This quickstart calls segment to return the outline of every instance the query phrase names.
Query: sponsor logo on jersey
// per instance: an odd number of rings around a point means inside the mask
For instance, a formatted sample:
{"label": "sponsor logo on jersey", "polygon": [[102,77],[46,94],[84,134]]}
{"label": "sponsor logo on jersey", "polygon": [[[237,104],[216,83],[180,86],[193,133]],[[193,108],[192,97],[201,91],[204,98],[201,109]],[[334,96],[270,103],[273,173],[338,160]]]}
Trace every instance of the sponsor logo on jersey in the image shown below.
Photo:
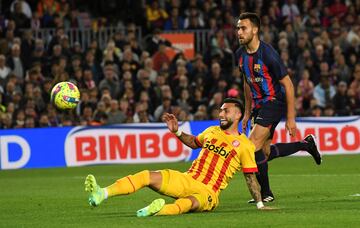
{"label": "sponsor logo on jersey", "polygon": [[256,78],[252,78],[250,79],[252,83],[256,82],[255,83],[263,82],[263,78],[261,77],[254,77]]}
{"label": "sponsor logo on jersey", "polygon": [[227,158],[230,153],[231,152],[226,151],[223,147],[212,145],[210,141],[206,141],[205,145],[204,146],[205,149],[209,149],[208,150],[226,158]]}

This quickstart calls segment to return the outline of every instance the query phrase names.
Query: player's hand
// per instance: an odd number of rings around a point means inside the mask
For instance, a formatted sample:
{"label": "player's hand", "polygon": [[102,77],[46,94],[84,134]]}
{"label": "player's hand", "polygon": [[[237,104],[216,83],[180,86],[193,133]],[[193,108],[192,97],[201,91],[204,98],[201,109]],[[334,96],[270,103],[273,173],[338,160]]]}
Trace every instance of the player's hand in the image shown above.
{"label": "player's hand", "polygon": [[258,208],[258,210],[265,210],[263,211],[270,210],[278,210],[278,208],[271,207],[267,206],[263,206],[265,207]]}
{"label": "player's hand", "polygon": [[290,118],[292,119],[287,119],[285,126],[291,137],[295,137],[296,135],[297,129],[295,119]]}
{"label": "player's hand", "polygon": [[172,114],[166,113],[164,113],[162,117],[163,123],[164,121],[167,125],[169,130],[174,133],[178,131],[178,121],[176,117]]}

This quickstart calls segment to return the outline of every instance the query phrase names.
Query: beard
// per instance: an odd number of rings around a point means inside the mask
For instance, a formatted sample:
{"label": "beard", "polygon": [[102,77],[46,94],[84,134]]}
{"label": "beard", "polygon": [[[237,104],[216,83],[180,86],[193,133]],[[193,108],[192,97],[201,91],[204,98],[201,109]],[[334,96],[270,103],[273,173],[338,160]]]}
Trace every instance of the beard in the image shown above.
{"label": "beard", "polygon": [[249,44],[253,39],[253,36],[250,37],[246,39],[244,37],[243,39],[239,39],[239,43],[242,45],[246,45],[245,46]]}
{"label": "beard", "polygon": [[227,123],[222,124],[224,123],[220,122],[220,127],[222,130],[226,130],[232,126],[233,122],[232,120],[228,120],[227,119]]}

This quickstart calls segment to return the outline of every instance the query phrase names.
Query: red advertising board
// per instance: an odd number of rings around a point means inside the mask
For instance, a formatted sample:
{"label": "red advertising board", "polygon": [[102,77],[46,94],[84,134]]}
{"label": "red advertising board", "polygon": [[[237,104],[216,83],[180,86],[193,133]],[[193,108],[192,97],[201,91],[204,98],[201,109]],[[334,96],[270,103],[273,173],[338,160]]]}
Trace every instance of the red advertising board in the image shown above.
{"label": "red advertising board", "polygon": [[168,34],[161,34],[160,36],[167,40],[171,42],[172,46],[173,47],[167,47],[166,53],[171,60],[179,51],[182,51],[187,59],[193,59],[194,57],[195,52],[194,43],[194,34],[192,33],[172,33]]}

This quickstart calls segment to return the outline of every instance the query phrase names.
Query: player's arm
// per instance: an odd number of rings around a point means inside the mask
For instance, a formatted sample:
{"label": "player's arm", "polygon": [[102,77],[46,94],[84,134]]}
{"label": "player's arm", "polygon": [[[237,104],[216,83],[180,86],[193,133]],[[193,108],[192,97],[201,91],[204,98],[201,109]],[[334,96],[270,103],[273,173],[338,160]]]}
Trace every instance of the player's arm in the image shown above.
{"label": "player's arm", "polygon": [[196,149],[202,147],[198,145],[196,140],[196,136],[195,136],[181,132],[181,135],[177,137],[184,143],[184,144],[193,149]]}
{"label": "player's arm", "polygon": [[247,125],[247,123],[250,118],[251,114],[252,100],[250,87],[248,83],[247,82],[246,77],[243,73],[244,92],[245,106],[245,108],[244,117],[242,121],[242,128],[243,132],[245,132]]}
{"label": "player's arm", "polygon": [[248,116],[250,116],[252,103],[252,100],[250,87],[246,80],[245,75],[243,76],[244,84],[244,89],[245,105],[245,112],[244,114]]}
{"label": "player's arm", "polygon": [[244,173],[244,175],[246,182],[247,185],[250,193],[253,198],[257,203],[257,206],[258,208],[263,206],[262,201],[260,190],[260,187],[257,181],[254,173]]}
{"label": "player's arm", "polygon": [[253,198],[257,202],[256,205],[259,210],[273,210],[277,208],[269,207],[264,205],[261,198],[260,187],[254,173],[244,173],[245,180],[249,190]]}
{"label": "player's arm", "polygon": [[173,114],[165,113],[162,118],[164,122],[166,122],[167,125],[170,131],[176,135],[184,144],[193,149],[198,149],[196,148],[202,147],[197,143],[196,139],[197,140],[195,136],[188,134],[187,134],[183,132],[178,129],[178,121],[176,117]]}
{"label": "player's arm", "polygon": [[279,81],[284,88],[285,90],[286,99],[287,107],[287,124],[286,128],[287,128],[291,136],[295,136],[296,130],[295,115],[296,117],[295,108],[295,96],[294,87],[289,75],[287,75],[284,77]]}

